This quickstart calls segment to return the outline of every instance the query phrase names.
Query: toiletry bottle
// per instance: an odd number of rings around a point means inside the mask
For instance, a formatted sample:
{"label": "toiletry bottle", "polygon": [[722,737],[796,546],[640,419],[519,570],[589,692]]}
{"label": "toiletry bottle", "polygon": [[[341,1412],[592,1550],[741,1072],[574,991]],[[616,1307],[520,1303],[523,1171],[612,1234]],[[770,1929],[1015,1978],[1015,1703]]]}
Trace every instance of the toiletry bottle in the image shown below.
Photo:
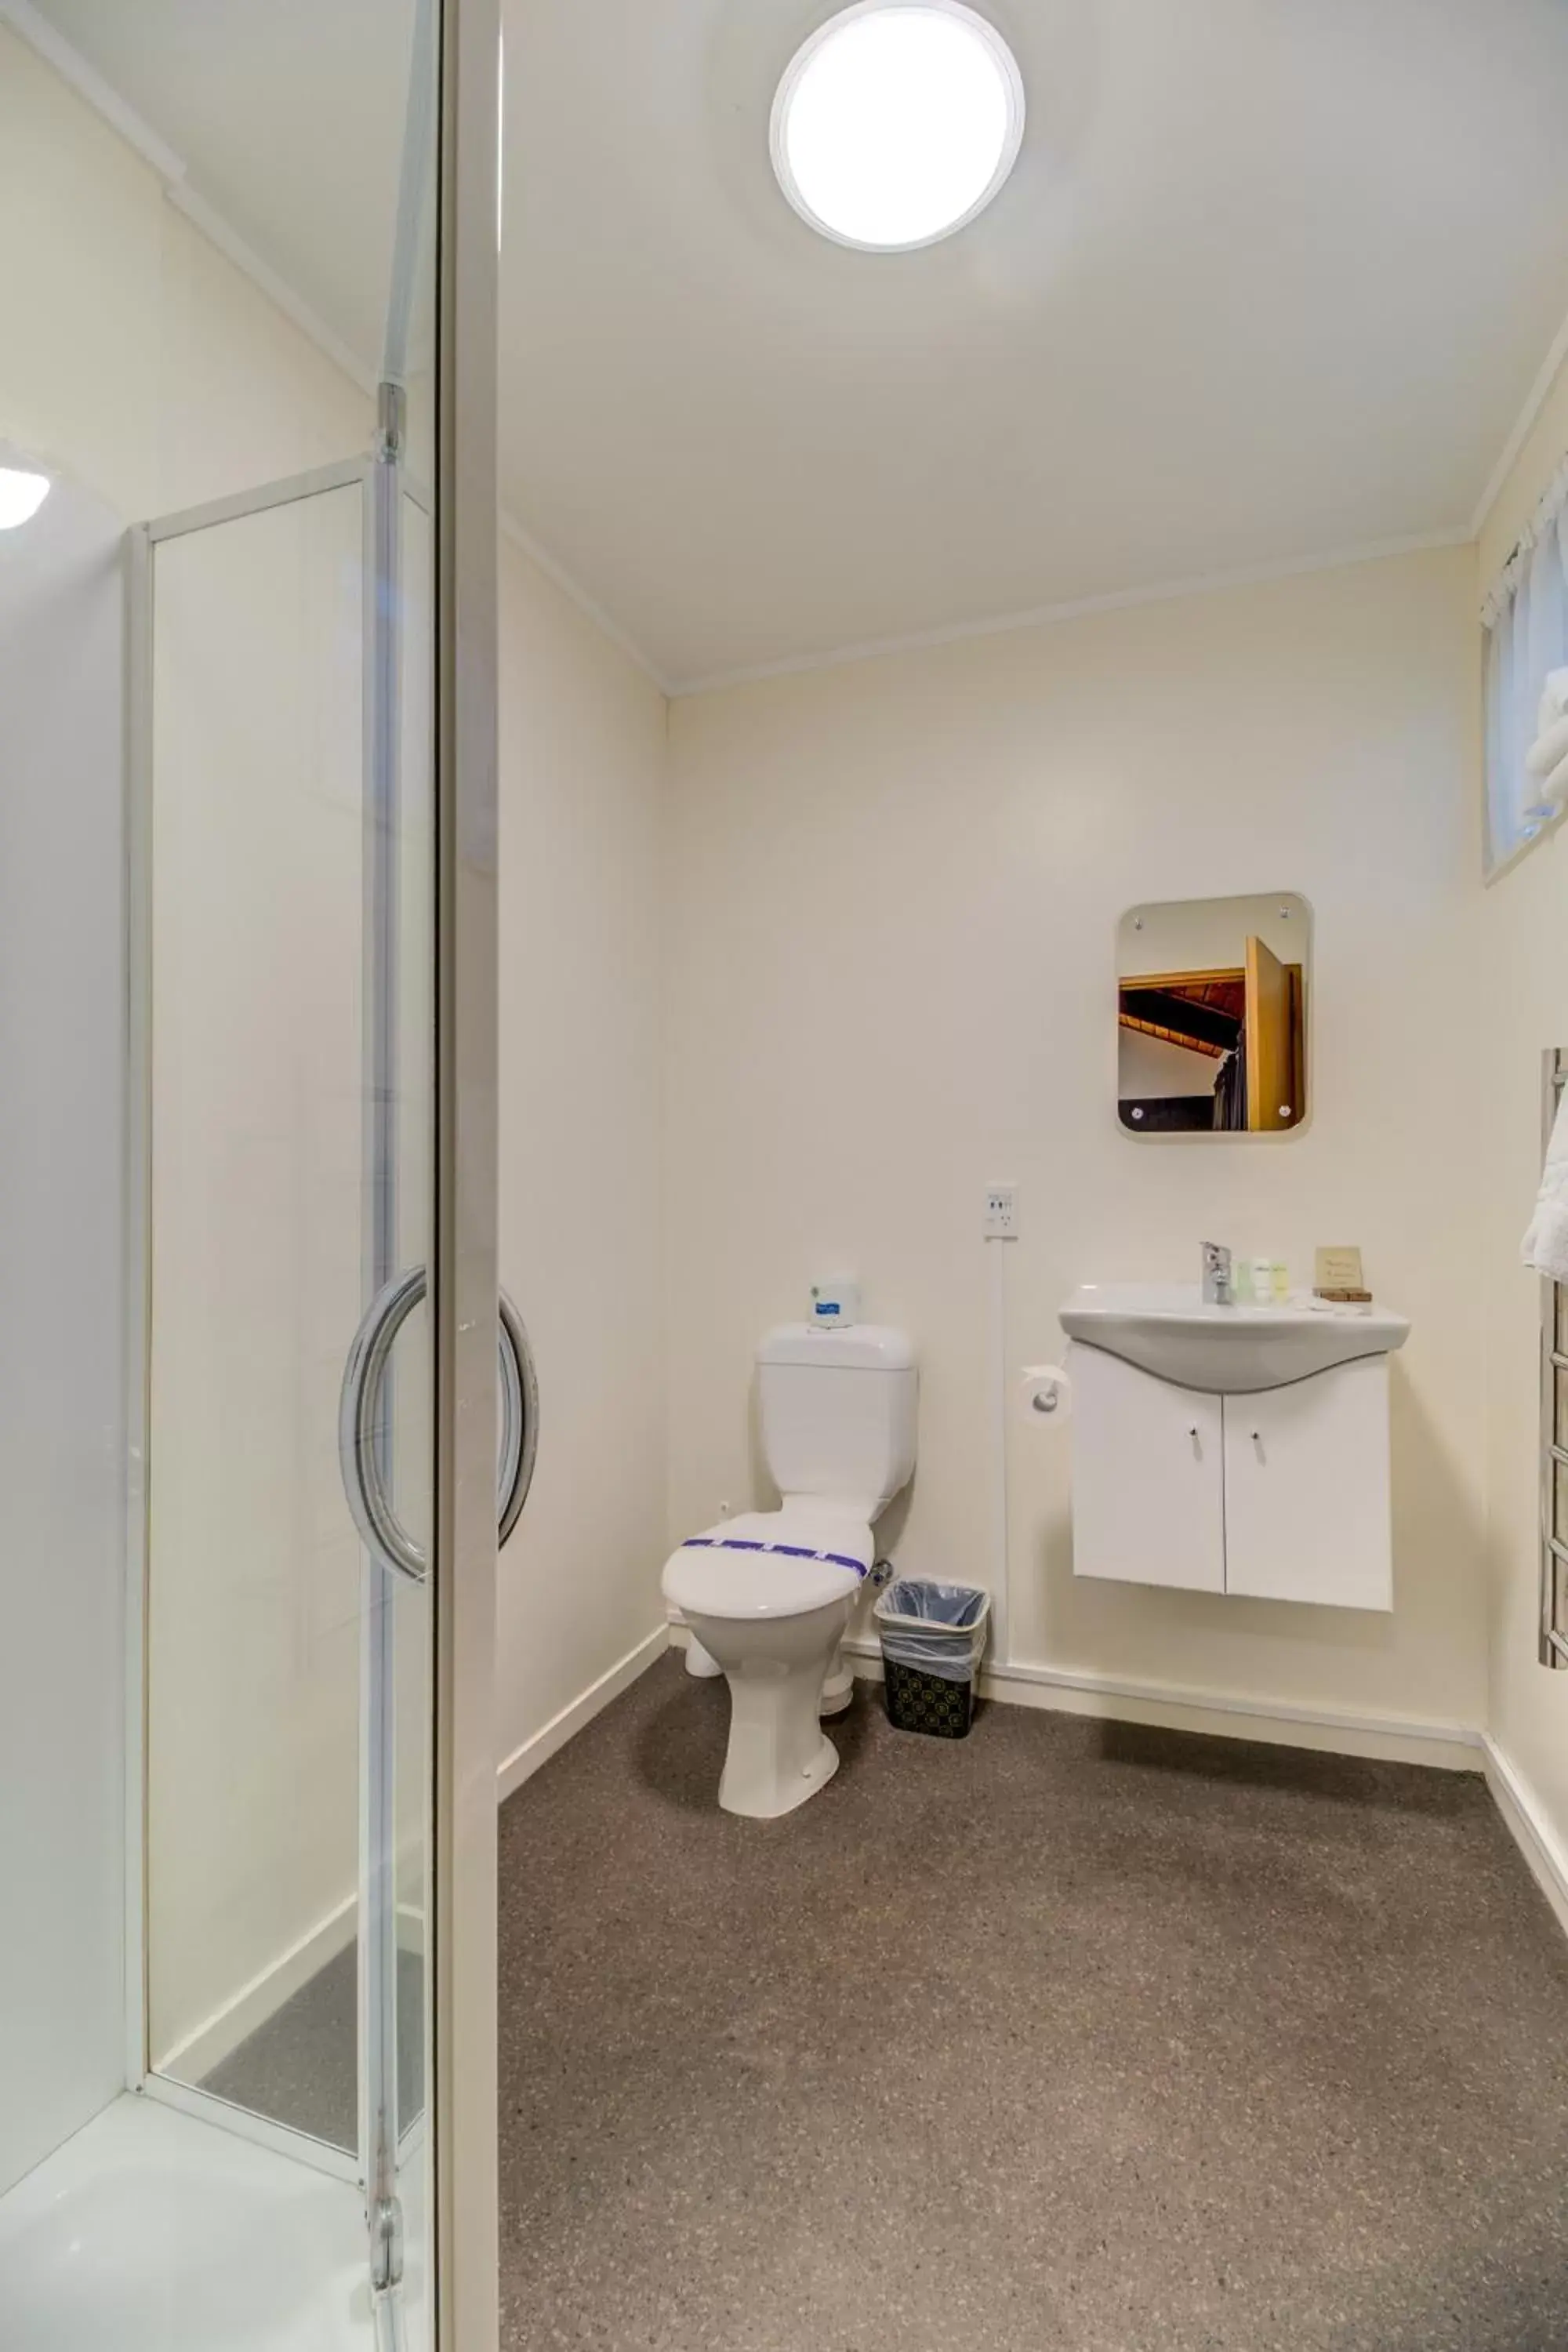
{"label": "toiletry bottle", "polygon": [[1240,1257],[1236,1262],[1233,1281],[1233,1292],[1235,1303],[1240,1306],[1252,1305],[1254,1301],[1252,1262],[1245,1257]]}
{"label": "toiletry bottle", "polygon": [[1272,1296],[1272,1261],[1259,1256],[1252,1261],[1251,1273],[1254,1301],[1258,1306],[1268,1306]]}
{"label": "toiletry bottle", "polygon": [[1288,1305],[1289,1294],[1288,1264],[1283,1259],[1276,1259],[1271,1263],[1270,1273],[1271,1293],[1275,1304]]}

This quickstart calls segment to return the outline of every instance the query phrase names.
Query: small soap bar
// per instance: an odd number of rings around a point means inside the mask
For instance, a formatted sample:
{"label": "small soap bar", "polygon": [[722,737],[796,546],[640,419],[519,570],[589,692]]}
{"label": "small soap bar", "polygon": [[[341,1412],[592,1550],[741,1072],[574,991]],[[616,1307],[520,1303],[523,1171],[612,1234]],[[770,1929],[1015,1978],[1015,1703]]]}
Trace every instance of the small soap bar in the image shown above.
{"label": "small soap bar", "polygon": [[1316,1251],[1314,1286],[1320,1295],[1364,1292],[1364,1281],[1361,1252],[1358,1246],[1337,1245],[1321,1247]]}

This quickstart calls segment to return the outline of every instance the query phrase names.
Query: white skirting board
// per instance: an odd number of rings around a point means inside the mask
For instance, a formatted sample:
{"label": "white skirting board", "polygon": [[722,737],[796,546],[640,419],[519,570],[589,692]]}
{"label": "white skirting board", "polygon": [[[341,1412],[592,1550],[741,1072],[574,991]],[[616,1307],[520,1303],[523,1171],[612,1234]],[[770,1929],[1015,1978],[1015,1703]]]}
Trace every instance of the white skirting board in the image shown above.
{"label": "white skirting board", "polygon": [[498,1801],[504,1801],[594,1717],[649,1668],[669,1645],[669,1628],[662,1622],[576,1698],[509,1755],[498,1769]]}
{"label": "white skirting board", "polygon": [[1568,1851],[1533,1790],[1489,1735],[1482,1742],[1486,1776],[1494,1801],[1564,1931],[1568,1933]]}
{"label": "white skirting board", "polygon": [[[309,1932],[242,1986],[237,1993],[172,2048],[154,2059],[154,2071],[196,2085],[229,2056],[250,2033],[269,2020],[323,1968],[355,1942],[357,1924],[357,1893],[350,1892]],[[396,1909],[397,1943],[404,1951],[423,1951],[426,1922],[419,1907],[401,1901]]]}
{"label": "white skirting board", "polygon": [[[1092,1673],[1024,1664],[987,1664],[981,1669],[980,1696],[997,1702],[1180,1730],[1479,1773],[1483,1768],[1480,1733],[1468,1727],[1381,1716],[1366,1716],[1166,1685],[1137,1683]],[[847,1643],[858,1675],[880,1679],[880,1656],[875,1643],[859,1640]]]}
{"label": "white skirting board", "polygon": [[321,1970],[355,1940],[358,1896],[352,1891],[316,1926],[256,1975],[229,2000],[166,2053],[154,2054],[153,2070],[197,2084]]}

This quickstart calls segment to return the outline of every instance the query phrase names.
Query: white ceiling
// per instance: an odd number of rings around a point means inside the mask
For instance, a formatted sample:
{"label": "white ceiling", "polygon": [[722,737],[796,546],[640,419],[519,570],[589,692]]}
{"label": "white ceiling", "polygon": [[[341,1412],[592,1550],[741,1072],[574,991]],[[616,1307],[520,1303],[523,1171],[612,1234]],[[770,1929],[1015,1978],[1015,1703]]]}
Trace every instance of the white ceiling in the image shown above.
{"label": "white ceiling", "polygon": [[[768,167],[766,120],[778,73],[832,0],[506,0],[508,103],[501,378],[503,504],[669,680],[679,683],[1194,577],[1292,562],[1468,526],[1568,305],[1568,0],[981,0],[1020,58],[1030,114],[1019,166],[994,206],[955,238],[915,254],[866,255],[817,238],[784,203]],[[412,0],[47,0],[50,17],[189,163],[190,180],[370,366],[375,362],[386,274]]]}
{"label": "white ceiling", "polygon": [[1568,303],[1568,5],[1537,0],[982,0],[1020,58],[1030,112],[1019,166],[994,206],[952,241],[906,256],[860,254],[816,237],[784,202],[767,162],[767,114],[779,72],[827,0],[512,0],[508,11],[509,175],[503,305],[504,498],[516,513],[677,681],[1217,571],[1269,563],[1467,524]]}

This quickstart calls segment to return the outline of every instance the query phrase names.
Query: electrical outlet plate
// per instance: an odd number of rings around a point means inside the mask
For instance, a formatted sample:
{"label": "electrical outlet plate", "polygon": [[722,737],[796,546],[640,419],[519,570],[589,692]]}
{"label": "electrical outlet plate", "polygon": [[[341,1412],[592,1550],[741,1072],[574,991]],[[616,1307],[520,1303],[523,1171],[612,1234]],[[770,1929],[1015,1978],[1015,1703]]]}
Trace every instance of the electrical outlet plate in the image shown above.
{"label": "electrical outlet plate", "polygon": [[1017,1192],[1015,1184],[996,1181],[986,1186],[984,1195],[984,1234],[986,1239],[1016,1239],[1018,1234]]}

